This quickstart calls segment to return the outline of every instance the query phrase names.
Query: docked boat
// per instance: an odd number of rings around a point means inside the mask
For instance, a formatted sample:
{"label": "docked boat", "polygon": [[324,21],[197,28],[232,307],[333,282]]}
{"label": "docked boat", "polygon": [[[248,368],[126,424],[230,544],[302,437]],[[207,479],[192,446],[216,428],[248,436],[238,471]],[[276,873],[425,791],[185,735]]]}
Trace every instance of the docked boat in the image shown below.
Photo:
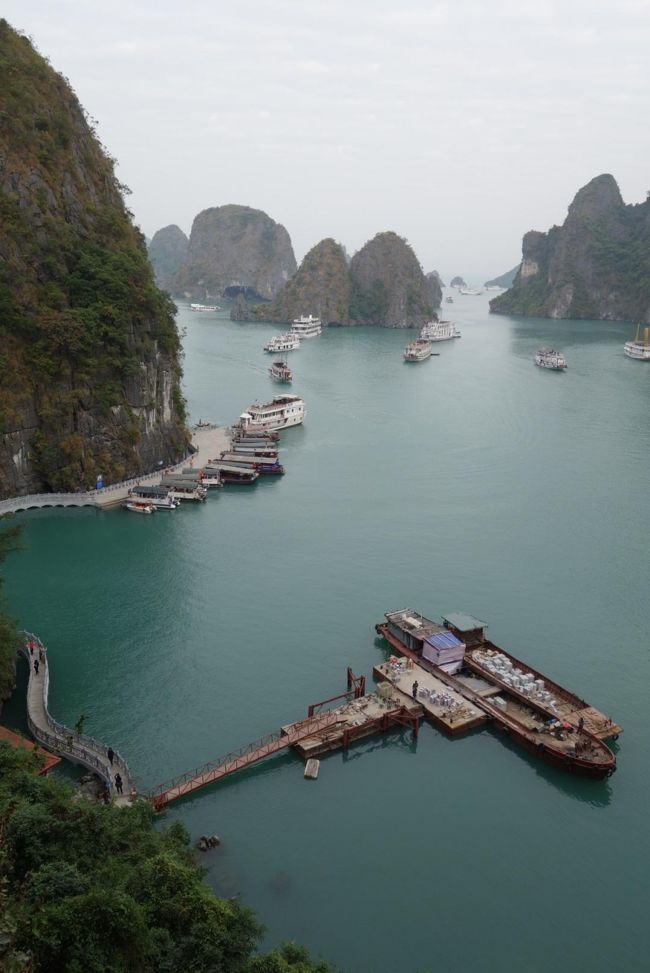
{"label": "docked boat", "polygon": [[129,492],[129,499],[136,503],[140,503],[151,504],[157,510],[174,510],[178,505],[165,487],[158,485],[141,485],[132,488]]}
{"label": "docked boat", "polygon": [[293,377],[291,369],[288,366],[287,362],[280,359],[281,360],[274,361],[268,371],[268,373],[271,379],[277,382],[290,383]]}
{"label": "docked boat", "polygon": [[306,413],[304,401],[298,396],[286,394],[281,396],[274,397],[271,402],[262,404],[254,403],[240,417],[240,426],[247,430],[278,430],[301,424],[304,420]]}
{"label": "docked boat", "polygon": [[167,475],[162,478],[161,485],[166,487],[174,500],[183,501],[193,501],[198,502],[205,501],[207,497],[207,489],[200,484],[196,478],[188,477]]}
{"label": "docked boat", "polygon": [[403,353],[404,360],[408,362],[418,362],[428,359],[432,354],[432,346],[430,341],[425,339],[420,338],[407,344]]}
{"label": "docked boat", "polygon": [[299,349],[300,345],[300,339],[298,335],[291,332],[275,336],[264,346],[264,351],[272,353],[286,353],[286,352]]}
{"label": "docked boat", "polygon": [[322,330],[320,319],[311,315],[307,316],[302,316],[292,321],[292,333],[302,339],[320,335]]}
{"label": "docked boat", "polygon": [[153,514],[156,509],[153,504],[130,498],[122,502],[122,507],[128,511],[141,514]]}
{"label": "docked boat", "polygon": [[276,444],[280,437],[278,432],[274,432],[259,430],[249,430],[242,428],[240,424],[236,424],[233,428],[231,443],[245,445],[265,446],[268,444]]}
{"label": "docked boat", "polygon": [[420,334],[420,338],[433,342],[448,340],[461,337],[461,333],[453,322],[442,320],[440,321],[433,321],[429,322],[422,327]]}
{"label": "docked boat", "polygon": [[223,484],[252,485],[259,477],[259,473],[254,469],[220,461],[221,460],[213,460],[209,462],[208,468],[218,471]]}
{"label": "docked boat", "polygon": [[272,459],[278,459],[278,447],[277,443],[273,442],[257,444],[245,444],[234,442],[231,443],[230,452],[245,456],[257,456]]}
{"label": "docked boat", "polygon": [[221,307],[217,305],[206,305],[198,303],[190,303],[190,310],[195,312],[216,311],[221,310]]}
{"label": "docked boat", "polygon": [[285,470],[278,458],[245,455],[234,452],[223,452],[218,461],[235,466],[254,470],[261,475],[280,475],[284,474]]}
{"label": "docked boat", "polygon": [[386,622],[376,626],[377,632],[385,638],[394,649],[437,677],[492,718],[494,725],[521,745],[550,764],[578,775],[599,780],[612,774],[616,768],[616,758],[604,741],[622,731],[614,722],[579,698],[495,646],[485,638],[485,623],[462,612],[444,615],[442,625],[410,609],[385,613]]}
{"label": "docked boat", "polygon": [[637,360],[650,360],[650,329],[644,326],[643,333],[643,339],[640,338],[640,327],[637,327],[636,337],[633,341],[629,341],[624,344],[624,354],[628,357]]}
{"label": "docked boat", "polygon": [[553,349],[549,349],[541,348],[535,355],[535,364],[543,368],[561,371],[567,368],[567,363],[563,354]]}
{"label": "docked boat", "polygon": [[191,467],[185,467],[182,472],[183,479],[192,479],[201,486],[207,489],[218,488],[222,486],[219,476],[217,472],[204,467],[204,468],[195,469]]}

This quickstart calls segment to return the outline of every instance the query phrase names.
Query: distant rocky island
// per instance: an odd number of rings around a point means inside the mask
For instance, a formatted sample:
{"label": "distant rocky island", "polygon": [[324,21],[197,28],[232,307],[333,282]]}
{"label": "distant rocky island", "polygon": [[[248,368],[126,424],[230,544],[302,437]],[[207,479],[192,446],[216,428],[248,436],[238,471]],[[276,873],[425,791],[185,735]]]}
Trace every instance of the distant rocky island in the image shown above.
{"label": "distant rocky island", "polygon": [[296,260],[289,235],[285,228],[262,211],[246,206],[230,204],[204,210],[194,218],[185,259],[169,282],[170,292],[200,301],[209,298],[228,297],[233,298],[240,294],[249,300],[273,300],[281,289],[296,271]]}
{"label": "distant rocky island", "polygon": [[515,267],[501,275],[485,282],[483,286],[487,288],[490,287],[494,287],[509,288],[512,284],[520,267],[518,263]]}
{"label": "distant rocky island", "polygon": [[321,241],[306,256],[294,277],[285,285],[271,304],[251,306],[240,298],[232,310],[233,320],[261,320],[286,323],[303,314],[312,313],[320,317],[324,324],[345,326],[364,325],[399,328],[420,326],[435,316],[435,309],[440,305],[442,294],[438,279],[432,275],[425,276],[413,250],[404,239],[391,231],[378,234],[356,253],[348,264],[343,246],[330,238]]}
{"label": "distant rocky island", "polygon": [[2,343],[0,401],[0,497],[49,490],[79,490],[93,485],[100,472],[107,483],[181,459],[188,443],[180,381],[180,345],[171,300],[155,286],[142,235],[133,224],[122,197],[122,187],[73,90],[23,36],[0,19],[0,333]]}
{"label": "distant rocky island", "polygon": [[624,320],[650,323],[650,199],[640,204],[625,205],[613,175],[603,174],[593,179],[576,194],[562,227],[554,226],[546,233],[531,230],[523,237],[522,262],[510,290],[490,301],[491,312],[562,319]]}
{"label": "distant rocky island", "polygon": [[450,287],[466,287],[468,286],[462,276],[454,276],[450,282]]}
{"label": "distant rocky island", "polygon": [[157,285],[166,290],[170,290],[173,286],[175,277],[187,259],[189,240],[183,231],[177,226],[172,224],[157,231],[149,243],[148,248],[149,259],[153,267]]}

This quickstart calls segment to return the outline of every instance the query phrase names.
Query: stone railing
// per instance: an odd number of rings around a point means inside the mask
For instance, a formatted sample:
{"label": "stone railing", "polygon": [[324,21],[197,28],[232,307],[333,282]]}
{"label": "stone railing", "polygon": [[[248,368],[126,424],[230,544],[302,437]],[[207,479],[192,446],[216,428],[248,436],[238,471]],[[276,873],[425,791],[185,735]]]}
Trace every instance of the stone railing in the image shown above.
{"label": "stone railing", "polygon": [[[108,755],[108,746],[85,734],[78,734],[53,718],[48,709],[49,681],[49,667],[46,648],[37,636],[32,633],[24,632],[24,641],[19,649],[29,664],[27,719],[30,732],[36,740],[48,749],[96,772],[112,790],[114,774],[119,772],[123,782],[123,792],[127,796],[132,789],[132,781],[127,762],[114,750],[112,765]],[[41,687],[42,701],[42,709],[30,706],[30,692],[33,682]],[[40,659],[41,655],[44,659],[39,667],[41,671],[37,677],[33,665],[34,659]]]}

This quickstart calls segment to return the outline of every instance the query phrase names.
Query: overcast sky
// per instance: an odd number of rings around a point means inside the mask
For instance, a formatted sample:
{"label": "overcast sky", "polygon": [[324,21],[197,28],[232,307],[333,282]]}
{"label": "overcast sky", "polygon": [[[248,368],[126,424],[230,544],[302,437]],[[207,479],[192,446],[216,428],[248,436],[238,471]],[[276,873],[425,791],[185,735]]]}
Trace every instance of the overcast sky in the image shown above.
{"label": "overcast sky", "polygon": [[508,269],[520,260],[522,233],[561,222],[577,189],[598,173],[612,172],[627,202],[641,202],[650,186],[649,66],[650,6],[647,0],[428,0],[127,0],[1,0],[0,14],[28,35],[72,85],[88,113],[98,120],[99,137],[119,162],[118,177],[134,191],[128,203],[146,235],[173,222],[189,234],[193,217],[203,208],[236,202],[262,209],[289,230],[298,261],[321,238],[333,235],[352,253],[377,232],[390,229],[408,238],[424,267],[477,282]]}

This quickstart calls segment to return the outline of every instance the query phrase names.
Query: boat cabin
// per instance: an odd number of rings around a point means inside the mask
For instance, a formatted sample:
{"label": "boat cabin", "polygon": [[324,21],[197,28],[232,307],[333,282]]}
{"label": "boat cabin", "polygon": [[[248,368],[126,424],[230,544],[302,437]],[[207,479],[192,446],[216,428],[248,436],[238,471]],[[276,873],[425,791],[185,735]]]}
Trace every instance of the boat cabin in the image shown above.
{"label": "boat cabin", "polygon": [[453,633],[467,646],[479,644],[485,640],[485,635],[486,623],[466,613],[460,612],[453,612],[442,616],[445,628]]}

